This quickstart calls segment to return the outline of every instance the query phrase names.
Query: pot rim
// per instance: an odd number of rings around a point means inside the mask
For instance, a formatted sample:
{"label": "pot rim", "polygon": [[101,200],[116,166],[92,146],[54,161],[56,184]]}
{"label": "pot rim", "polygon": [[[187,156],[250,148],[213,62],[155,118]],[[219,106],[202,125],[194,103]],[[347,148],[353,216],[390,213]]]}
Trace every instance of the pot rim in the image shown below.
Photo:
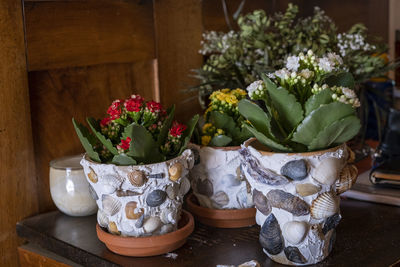
{"label": "pot rim", "polygon": [[192,145],[199,147],[200,149],[205,148],[210,148],[218,150],[229,151],[233,151],[241,149],[241,148],[240,144],[239,146],[230,146],[222,147],[206,146],[200,145],[193,143],[190,142],[189,144]]}
{"label": "pot rim", "polygon": [[251,145],[252,143],[257,142],[257,144],[256,144],[259,148],[255,147],[257,146],[251,146],[254,148],[260,153],[264,156],[271,156],[275,154],[295,155],[308,156],[312,156],[321,155],[329,152],[333,152],[339,149],[344,146],[345,149],[347,147],[346,143],[344,143],[335,147],[330,148],[322,150],[313,151],[309,152],[275,152],[261,149],[263,148],[268,149],[265,145],[261,144],[257,139],[253,137],[243,143],[244,146],[247,147]]}

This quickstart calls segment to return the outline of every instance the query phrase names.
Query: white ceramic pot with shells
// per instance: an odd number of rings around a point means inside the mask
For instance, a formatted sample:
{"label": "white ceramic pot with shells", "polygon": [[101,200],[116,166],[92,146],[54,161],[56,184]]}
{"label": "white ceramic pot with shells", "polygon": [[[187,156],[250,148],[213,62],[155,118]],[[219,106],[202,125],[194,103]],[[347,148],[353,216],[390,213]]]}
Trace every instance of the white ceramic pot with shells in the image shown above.
{"label": "white ceramic pot with shells", "polygon": [[241,171],[240,166],[240,156],[239,152],[240,146],[222,147],[199,146],[191,143],[190,146],[198,156],[198,160],[193,168],[190,172],[190,178],[193,192],[201,206],[210,209],[244,209],[253,207],[251,191],[250,186]]}
{"label": "white ceramic pot with shells", "polygon": [[138,237],[143,236],[151,236],[165,234],[176,230],[180,216],[184,195],[190,190],[190,183],[187,176],[194,163],[193,152],[187,148],[181,155],[173,159],[159,163],[142,165],[120,166],[109,164],[96,163],[85,156],[81,161],[86,177],[89,182],[89,190],[96,201],[99,209],[97,215],[98,224],[102,227],[107,228],[109,232],[117,235]]}
{"label": "white ceramic pot with shells", "polygon": [[349,163],[355,158],[345,144],[327,150],[303,153],[280,153],[270,152],[257,141],[253,139],[245,143],[240,151],[242,165],[242,169],[251,186],[253,194],[253,200],[257,210],[256,221],[261,227],[260,238],[260,243],[265,253],[274,261],[288,265],[305,265],[318,263],[326,258],[331,251],[336,237],[335,229],[341,218],[339,204],[340,200],[339,194],[349,189],[357,177],[357,168]]}

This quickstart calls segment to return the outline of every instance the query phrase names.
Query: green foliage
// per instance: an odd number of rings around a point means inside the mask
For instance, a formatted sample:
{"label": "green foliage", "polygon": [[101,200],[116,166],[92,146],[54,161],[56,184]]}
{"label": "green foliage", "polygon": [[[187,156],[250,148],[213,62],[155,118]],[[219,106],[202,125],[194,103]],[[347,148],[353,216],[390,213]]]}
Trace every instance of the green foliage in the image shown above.
{"label": "green foliage", "polygon": [[196,115],[191,118],[191,119],[187,124],[187,129],[184,131],[183,136],[183,141],[179,152],[178,155],[182,154],[185,149],[186,149],[189,142],[199,119],[199,115],[197,113]]}
{"label": "green foliage", "polygon": [[94,137],[95,136],[92,136],[87,128],[81,124],[77,123],[73,117],[72,121],[77,134],[86,152],[91,159],[97,162],[101,162],[99,155],[95,150],[96,141]]}
{"label": "green foliage", "polygon": [[100,142],[114,155],[118,155],[118,153],[117,149],[113,146],[112,141],[104,136],[101,132],[99,124],[99,121],[98,121],[93,118],[87,118],[87,121],[90,127],[90,128]]}

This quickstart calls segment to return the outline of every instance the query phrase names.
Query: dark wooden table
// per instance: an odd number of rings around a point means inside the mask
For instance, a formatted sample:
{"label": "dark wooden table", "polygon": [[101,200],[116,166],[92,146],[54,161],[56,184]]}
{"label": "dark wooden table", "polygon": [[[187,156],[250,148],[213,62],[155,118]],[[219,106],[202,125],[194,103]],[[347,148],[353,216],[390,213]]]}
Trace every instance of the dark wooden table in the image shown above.
{"label": "dark wooden table", "polygon": [[[95,228],[96,216],[82,217],[71,217],[55,211],[26,219],[18,223],[17,228],[18,235],[44,248],[84,266],[197,266],[236,265],[254,259],[260,262],[262,266],[283,266],[273,262],[263,253],[258,241],[259,226],[236,229],[217,229],[197,223],[195,230],[183,247],[175,251],[177,255],[176,259],[161,256],[138,258],[119,256],[109,251],[97,238]],[[317,266],[391,266],[400,260],[400,208],[352,200],[342,200],[341,209],[343,218],[337,229],[337,240],[334,248],[330,256]]]}

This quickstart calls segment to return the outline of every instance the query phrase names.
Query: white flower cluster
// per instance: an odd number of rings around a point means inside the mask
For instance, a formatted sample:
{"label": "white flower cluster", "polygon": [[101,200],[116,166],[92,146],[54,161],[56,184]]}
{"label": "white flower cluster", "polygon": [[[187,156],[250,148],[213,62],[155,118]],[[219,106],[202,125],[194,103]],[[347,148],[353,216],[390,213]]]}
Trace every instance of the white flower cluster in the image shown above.
{"label": "white flower cluster", "polygon": [[254,100],[256,100],[260,98],[265,94],[265,90],[266,90],[264,82],[261,80],[257,80],[249,85],[246,89],[250,98]]}
{"label": "white flower cluster", "polygon": [[333,100],[341,102],[346,104],[350,104],[355,108],[360,106],[360,102],[354,90],[351,89],[346,87],[338,86],[329,87],[326,83],[320,86],[316,84],[315,83],[311,91],[312,91],[313,94],[316,94],[323,90],[328,88],[333,91],[332,98]]}
{"label": "white flower cluster", "polygon": [[233,45],[234,45],[238,37],[238,34],[233,31],[231,31],[227,33],[218,32],[214,31],[209,31],[202,34],[203,38],[201,42],[202,49],[199,50],[199,53],[203,55],[214,53],[224,53]]}
{"label": "white flower cluster", "polygon": [[367,51],[375,50],[376,48],[377,47],[366,42],[364,36],[358,33],[356,34],[339,33],[337,36],[338,42],[338,46],[340,53],[341,56],[344,57],[346,56],[349,50],[356,51],[356,50]]}

